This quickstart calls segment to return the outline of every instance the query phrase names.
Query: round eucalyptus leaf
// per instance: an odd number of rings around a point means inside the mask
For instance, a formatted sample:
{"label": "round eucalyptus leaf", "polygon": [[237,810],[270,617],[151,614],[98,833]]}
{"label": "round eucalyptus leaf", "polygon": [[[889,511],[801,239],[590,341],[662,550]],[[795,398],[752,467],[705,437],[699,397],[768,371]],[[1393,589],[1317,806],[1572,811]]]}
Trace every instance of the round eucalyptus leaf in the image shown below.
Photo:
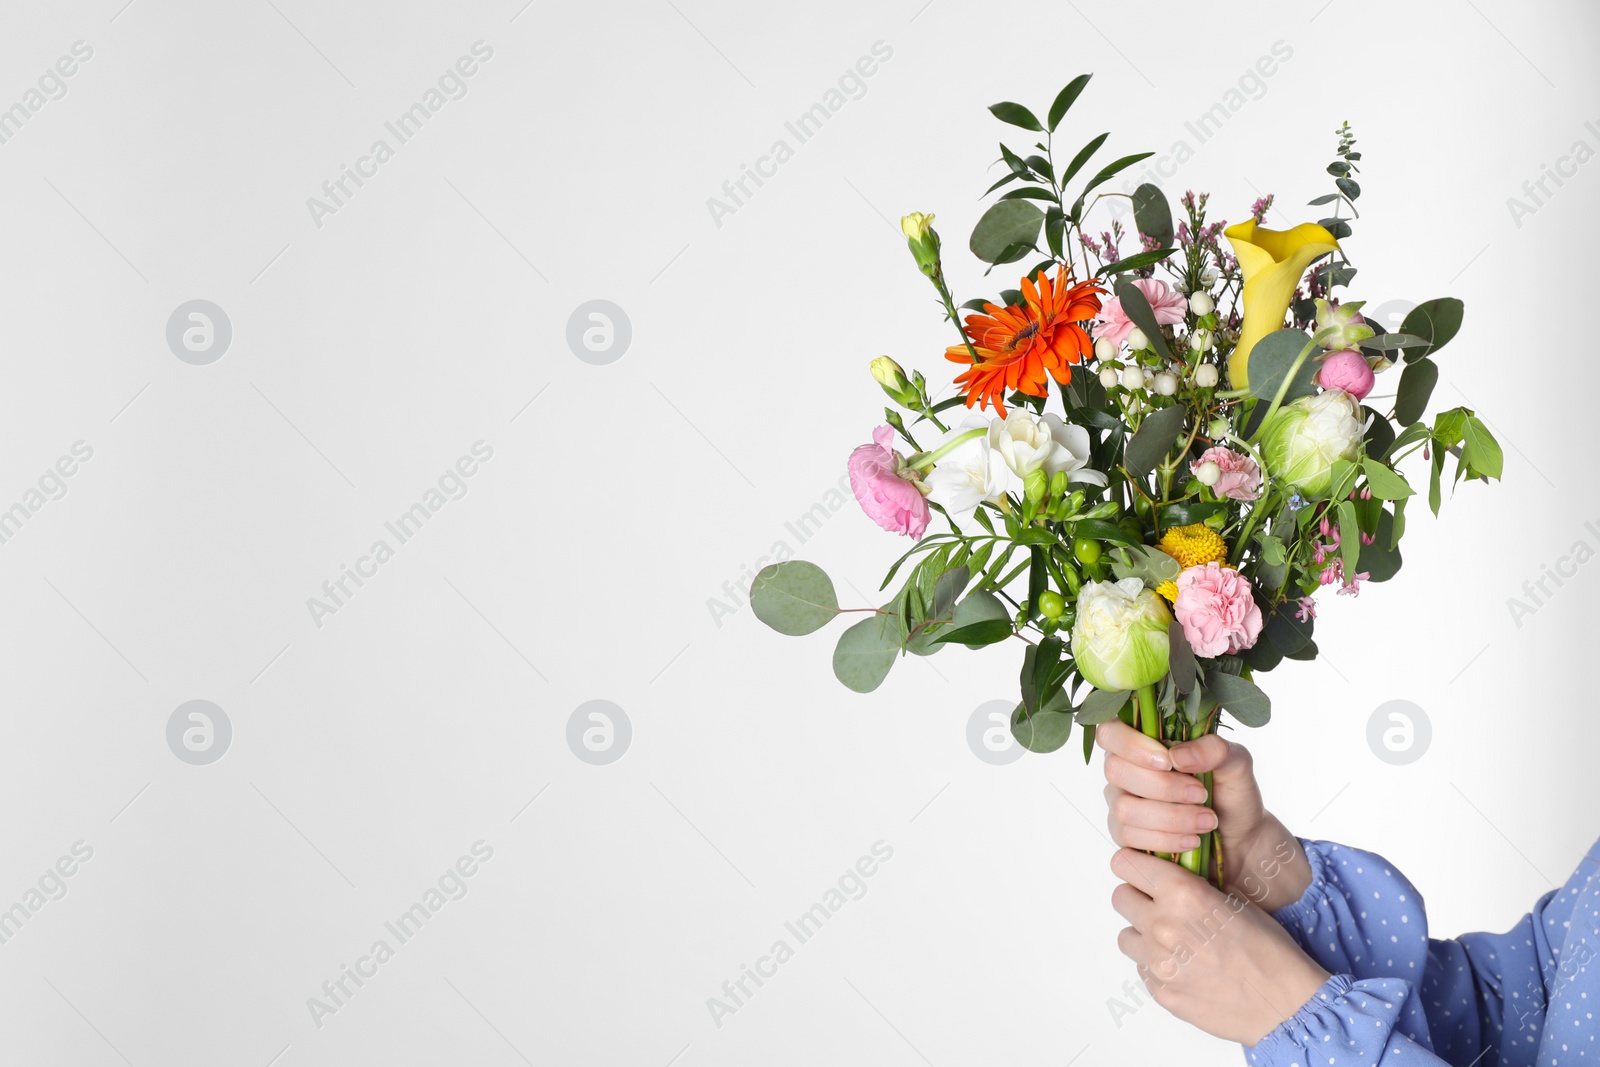
{"label": "round eucalyptus leaf", "polygon": [[752,609],[757,618],[773,629],[786,635],[799,636],[814,632],[832,620],[839,610],[833,583],[822,569],[807,561],[793,560],[770,565],[761,570],[752,583],[750,598]]}
{"label": "round eucalyptus leaf", "polygon": [[847,688],[859,693],[868,693],[876,689],[888,675],[902,647],[895,617],[888,614],[873,614],[848,628],[840,637],[833,655],[833,669],[836,676]]}

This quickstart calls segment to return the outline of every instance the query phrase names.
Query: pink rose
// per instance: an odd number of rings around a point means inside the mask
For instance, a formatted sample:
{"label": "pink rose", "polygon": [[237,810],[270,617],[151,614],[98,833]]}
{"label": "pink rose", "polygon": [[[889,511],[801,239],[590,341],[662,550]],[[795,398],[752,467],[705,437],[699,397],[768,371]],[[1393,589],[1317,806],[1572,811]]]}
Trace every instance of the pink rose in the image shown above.
{"label": "pink rose", "polygon": [[1362,354],[1352,350],[1343,350],[1330,353],[1323,357],[1316,375],[1317,382],[1325,388],[1336,388],[1351,394],[1358,400],[1364,399],[1374,386],[1375,378],[1373,370]]}
{"label": "pink rose", "polygon": [[1178,594],[1174,606],[1174,613],[1195,653],[1203,657],[1215,657],[1253,647],[1262,629],[1263,619],[1249,582],[1235,570],[1223,568],[1216,561],[1184,570],[1177,579]]}
{"label": "pink rose", "polygon": [[[1175,325],[1184,322],[1188,301],[1160,279],[1136,279],[1134,283],[1152,307],[1158,325]],[[1106,338],[1115,344],[1122,344],[1137,325],[1124,314],[1119,296],[1105,303],[1099,322],[1093,329],[1095,339]]]}
{"label": "pink rose", "polygon": [[874,444],[860,446],[851,453],[847,464],[852,490],[867,515],[889,532],[920,538],[930,521],[930,510],[914,478],[915,474],[902,466],[904,459],[889,447],[894,438],[894,430],[885,424],[873,431]]}
{"label": "pink rose", "polygon": [[1208,449],[1190,463],[1191,473],[1197,472],[1197,468],[1208,462],[1217,463],[1221,473],[1211,487],[1217,495],[1237,501],[1253,501],[1258,498],[1261,482],[1261,472],[1255,460],[1248,455],[1220,446],[1215,446]]}

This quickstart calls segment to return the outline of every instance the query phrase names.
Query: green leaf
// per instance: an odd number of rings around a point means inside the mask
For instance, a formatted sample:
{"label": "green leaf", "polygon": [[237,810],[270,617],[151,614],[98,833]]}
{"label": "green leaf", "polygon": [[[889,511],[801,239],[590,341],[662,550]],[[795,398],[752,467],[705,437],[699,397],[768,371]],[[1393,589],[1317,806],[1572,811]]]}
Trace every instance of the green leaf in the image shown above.
{"label": "green leaf", "polygon": [[1217,700],[1241,725],[1257,728],[1263,726],[1270,720],[1271,704],[1265,693],[1247,679],[1218,670],[1207,672],[1205,686]]}
{"label": "green leaf", "polygon": [[1503,469],[1503,453],[1498,443],[1485,425],[1475,416],[1468,416],[1465,424],[1463,448],[1463,458],[1476,473],[1495,478],[1501,478]]}
{"label": "green leaf", "polygon": [[1178,502],[1162,507],[1160,513],[1160,524],[1163,528],[1168,527],[1194,524],[1227,512],[1230,504],[1223,502],[1204,502],[1196,500]]}
{"label": "green leaf", "polygon": [[1414,422],[1405,427],[1379,458],[1387,459],[1390,455],[1412,444],[1429,438],[1431,434],[1429,427],[1423,422]]}
{"label": "green leaf", "polygon": [[1012,714],[1011,730],[1014,737],[1026,750],[1037,753],[1048,753],[1056,751],[1065,745],[1069,738],[1073,722],[1071,702],[1063,691],[1059,690],[1045,701],[1045,706],[1028,716],[1026,706],[1019,704]]}
{"label": "green leaf", "polygon": [[1374,496],[1386,500],[1398,500],[1413,495],[1414,491],[1409,485],[1403,475],[1368,455],[1362,461],[1362,469],[1367,479],[1368,487]]}
{"label": "green leaf", "polygon": [[1153,311],[1143,293],[1132,279],[1124,279],[1116,285],[1115,290],[1123,311],[1144,333],[1154,351],[1165,359],[1172,359]]}
{"label": "green leaf", "polygon": [[1025,200],[1003,200],[992,205],[979,220],[971,236],[969,247],[975,256],[986,263],[997,264],[1016,261],[1022,254],[1013,254],[1016,246],[1022,245],[1024,250],[1035,245],[1045,216],[1041,210]]}
{"label": "green leaf", "polygon": [[[953,630],[942,633],[938,640],[945,641],[959,640],[974,649],[1009,637],[1012,631],[1011,611],[994,593],[978,590],[970,594],[955,607],[952,622]],[[968,636],[951,636],[965,628],[992,622],[1003,623],[1004,630],[998,640],[990,636],[994,631],[991,627]]]}
{"label": "green leaf", "polygon": [[894,615],[874,614],[853,625],[842,634],[833,654],[833,669],[836,676],[847,688],[859,693],[868,693],[876,689],[887,676],[901,650],[901,641]]}
{"label": "green leaf", "polygon": [[1182,624],[1174,618],[1169,624],[1169,660],[1170,670],[1176,689],[1181,693],[1189,693],[1196,682],[1196,665],[1194,652],[1186,636]]}
{"label": "green leaf", "polygon": [[1129,694],[1127,690],[1097,690],[1091,692],[1083,701],[1076,713],[1076,719],[1080,724],[1087,725],[1105,723],[1117,718],[1120,711],[1127,702]]}
{"label": "green leaf", "polygon": [[1049,109],[1047,121],[1048,130],[1053,132],[1089,82],[1092,75],[1084,74],[1073,79],[1057,96]]}
{"label": "green leaf", "polygon": [[1138,545],[1142,543],[1138,537],[1119,525],[1102,519],[1084,519],[1074,522],[1073,531],[1075,536],[1108,541],[1129,545]]}
{"label": "green leaf", "polygon": [[1027,186],[1006,192],[998,200],[1003,201],[1017,199],[1033,199],[1047,201],[1053,204],[1057,202],[1057,196],[1050,189],[1033,186]]}
{"label": "green leaf", "polygon": [[1457,335],[1462,325],[1464,310],[1463,302],[1454,298],[1438,298],[1425,301],[1414,308],[1405,318],[1400,332],[1423,338],[1427,343],[1426,347],[1407,350],[1406,362],[1413,362],[1442,347]]}
{"label": "green leaf", "polygon": [[[1361,546],[1355,573],[1366,572],[1369,576],[1367,581],[1384,582],[1395,576],[1401,568],[1403,559],[1397,546],[1400,534],[1403,530],[1403,518],[1398,521],[1387,510],[1379,515],[1373,543]],[[1401,509],[1406,501],[1402,500],[1395,503],[1396,510]]]}
{"label": "green leaf", "polygon": [[1346,197],[1352,200],[1360,196],[1360,185],[1352,179],[1341,177],[1336,179],[1335,184]]}
{"label": "green leaf", "polygon": [[[1152,156],[1154,152],[1144,152],[1121,157],[1102,169],[1086,185],[1069,213],[1069,217],[1076,223],[1082,220],[1082,208],[1090,192],[1130,166]],[[1060,184],[1065,185],[1067,179],[1063,178]]]}
{"label": "green leaf", "polygon": [[1019,104],[1007,101],[1003,101],[989,107],[990,112],[1002,121],[1031,131],[1044,132],[1044,128],[1029,109]]}
{"label": "green leaf", "polygon": [[1363,406],[1362,410],[1364,426],[1366,425],[1364,450],[1365,454],[1375,459],[1381,459],[1386,456],[1397,436],[1392,423],[1386,416],[1372,408]]}
{"label": "green leaf", "polygon": [[943,619],[950,618],[956,602],[970,581],[970,569],[963,565],[952,568],[940,575],[934,589],[930,617],[934,619]]}
{"label": "green leaf", "polygon": [[1344,568],[1345,582],[1350,582],[1359,570],[1358,559],[1362,545],[1360,528],[1356,513],[1354,502],[1348,499],[1340,499],[1337,510],[1341,546],[1340,550]]}
{"label": "green leaf", "polygon": [[[1261,339],[1250,351],[1248,357],[1248,384],[1252,396],[1270,402],[1298,357],[1311,342],[1311,338],[1301,331],[1294,329],[1280,329]],[[1321,365],[1312,354],[1302,362],[1284,395],[1284,404],[1315,392],[1314,376]]]}
{"label": "green leaf", "polygon": [[1360,342],[1360,348],[1373,349],[1383,351],[1408,348],[1426,347],[1430,344],[1426,339],[1402,332],[1380,334]]}
{"label": "green leaf", "polygon": [[1425,411],[1439,375],[1437,364],[1427,358],[1408,364],[1402,373],[1397,393],[1395,408],[1395,421],[1407,424],[1418,421]]}
{"label": "green leaf", "polygon": [[[1396,552],[1399,541],[1403,535],[1405,522],[1404,517],[1404,511],[1407,501],[1403,499],[1395,502],[1390,536],[1387,542],[1389,552]],[[1383,521],[1380,515],[1378,529],[1381,533],[1383,526]]]}
{"label": "green leaf", "polygon": [[1133,195],[1133,205],[1136,224],[1139,232],[1154,239],[1164,246],[1172,244],[1174,237],[1174,231],[1169,203],[1159,187],[1148,182],[1137,187]]}
{"label": "green leaf", "polygon": [[1257,641],[1258,646],[1266,644],[1282,655],[1291,656],[1299,652],[1313,636],[1315,627],[1314,616],[1302,621],[1296,616],[1297,602],[1292,600],[1280,601],[1268,608],[1262,634],[1266,641]]}
{"label": "green leaf", "polygon": [[1442,498],[1440,477],[1446,452],[1442,449],[1435,450],[1430,467],[1430,479],[1429,502],[1430,508],[1435,517],[1438,516]]}
{"label": "green leaf", "polygon": [[1103,266],[1096,273],[1096,277],[1105,275],[1142,269],[1163,261],[1174,253],[1176,248],[1162,248],[1139,253]]}
{"label": "green leaf", "polygon": [[773,629],[786,635],[799,636],[814,632],[832,620],[839,610],[834,586],[825,572],[814,564],[801,560],[791,560],[766,566],[756,576],[751,586],[750,603],[757,618]]}
{"label": "green leaf", "polygon": [[1260,557],[1263,562],[1273,566],[1282,566],[1286,561],[1286,550],[1280,537],[1269,535],[1263,535],[1258,538],[1260,546]]}
{"label": "green leaf", "polygon": [[1150,473],[1175,445],[1183,430],[1187,407],[1176,405],[1158,409],[1148,414],[1126,447],[1123,464],[1132,475],[1141,478]]}
{"label": "green leaf", "polygon": [[1082,148],[1073,159],[1061,177],[1060,183],[1063,187],[1075,176],[1101,146],[1109,136],[1109,132],[1096,136]]}
{"label": "green leaf", "polygon": [[975,649],[1004,641],[1013,635],[1013,630],[1009,616],[1003,619],[985,619],[942,631],[931,639],[935,643],[960,643],[971,649]]}

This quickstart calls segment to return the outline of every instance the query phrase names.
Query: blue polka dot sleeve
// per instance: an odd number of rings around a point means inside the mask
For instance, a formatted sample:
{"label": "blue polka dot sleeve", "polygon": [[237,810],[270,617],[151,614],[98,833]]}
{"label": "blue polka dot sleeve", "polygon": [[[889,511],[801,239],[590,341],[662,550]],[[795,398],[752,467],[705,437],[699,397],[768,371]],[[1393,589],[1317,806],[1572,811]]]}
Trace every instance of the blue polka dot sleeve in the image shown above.
{"label": "blue polka dot sleeve", "polygon": [[1300,1010],[1245,1054],[1254,1067],[1431,1067],[1435,1065],[1521,1067],[1600,1064],[1593,1011],[1600,1002],[1600,970],[1586,967],[1600,938],[1600,891],[1590,892],[1600,864],[1587,858],[1566,885],[1543,896],[1532,911],[1503,934],[1471,933],[1452,940],[1429,939],[1423,900],[1408,880],[1380,856],[1333,843],[1302,840],[1314,877],[1301,899],[1276,911],[1273,916],[1331,977]]}

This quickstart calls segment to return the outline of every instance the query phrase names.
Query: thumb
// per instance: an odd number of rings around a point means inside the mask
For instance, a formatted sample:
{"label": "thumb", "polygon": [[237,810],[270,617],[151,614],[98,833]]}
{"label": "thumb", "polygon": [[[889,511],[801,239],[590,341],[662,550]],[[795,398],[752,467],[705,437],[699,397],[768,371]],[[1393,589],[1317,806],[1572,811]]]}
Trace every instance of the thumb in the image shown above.
{"label": "thumb", "polygon": [[1217,734],[1210,734],[1175,745],[1169,752],[1174,769],[1190,774],[1213,773],[1213,782],[1218,793],[1225,794],[1243,791],[1257,792],[1250,753],[1243,745],[1228,741]]}

